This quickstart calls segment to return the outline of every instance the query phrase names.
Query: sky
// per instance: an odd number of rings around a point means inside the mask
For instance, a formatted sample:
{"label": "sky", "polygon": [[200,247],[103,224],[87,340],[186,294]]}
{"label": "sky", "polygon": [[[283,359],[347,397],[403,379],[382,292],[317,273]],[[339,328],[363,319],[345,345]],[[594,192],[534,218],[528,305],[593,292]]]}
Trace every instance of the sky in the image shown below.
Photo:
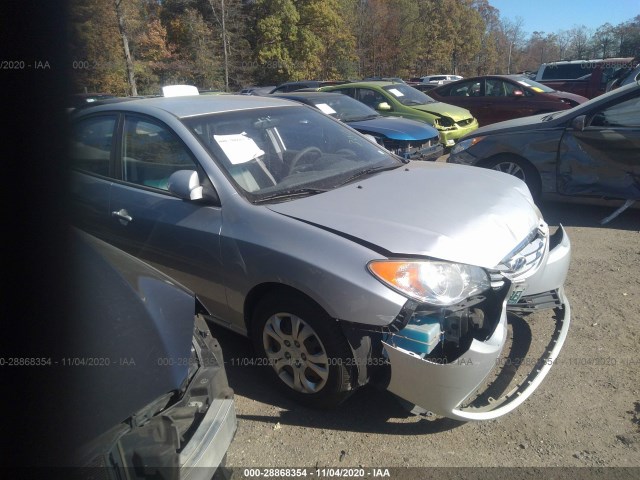
{"label": "sky", "polygon": [[640,0],[534,0],[530,1],[512,0],[489,0],[489,4],[499,10],[501,19],[507,19],[513,21],[520,16],[524,21],[523,30],[529,35],[535,31],[550,33],[556,33],[562,30],[568,30],[576,26],[584,25],[588,28],[594,30],[605,23],[615,25],[630,20],[640,14]]}

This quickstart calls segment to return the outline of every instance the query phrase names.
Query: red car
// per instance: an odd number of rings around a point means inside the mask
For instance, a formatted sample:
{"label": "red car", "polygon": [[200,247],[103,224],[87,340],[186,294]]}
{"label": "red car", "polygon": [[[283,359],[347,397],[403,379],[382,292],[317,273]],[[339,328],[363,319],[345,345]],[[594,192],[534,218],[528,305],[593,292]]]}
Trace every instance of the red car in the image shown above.
{"label": "red car", "polygon": [[468,109],[481,125],[485,125],[510,119],[568,109],[585,102],[588,98],[565,92],[557,91],[521,75],[490,75],[469,78],[443,85],[430,90],[428,94],[436,100]]}

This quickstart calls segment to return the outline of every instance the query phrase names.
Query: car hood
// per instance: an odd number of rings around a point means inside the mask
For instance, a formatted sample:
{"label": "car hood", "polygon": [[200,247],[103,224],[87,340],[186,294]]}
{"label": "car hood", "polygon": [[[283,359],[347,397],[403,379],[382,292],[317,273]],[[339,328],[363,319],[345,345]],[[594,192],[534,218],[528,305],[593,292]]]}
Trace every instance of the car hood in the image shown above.
{"label": "car hood", "polygon": [[269,206],[272,211],[309,223],[368,246],[386,256],[418,255],[491,268],[497,266],[541,221],[540,213],[534,205],[526,185],[511,175],[489,170],[450,164],[414,162],[395,170],[384,172],[328,192]]}
{"label": "car hood", "polygon": [[485,135],[511,132],[524,131],[531,132],[529,131],[540,129],[553,129],[557,127],[557,122],[547,122],[542,119],[550,114],[546,113],[513,119],[482,126],[471,133],[466,135],[464,138],[476,137]]}
{"label": "car hood", "polygon": [[439,116],[445,116],[451,118],[456,122],[473,117],[470,111],[464,108],[441,102],[434,102],[422,105],[411,105],[408,107]]}
{"label": "car hood", "polygon": [[439,136],[436,129],[426,124],[398,117],[381,117],[371,119],[345,122],[351,127],[363,132],[383,135],[389,139],[398,140],[423,140]]}
{"label": "car hood", "polygon": [[555,91],[553,92],[549,92],[546,94],[562,99],[566,99],[574,101],[581,104],[589,100],[586,97],[568,92],[560,91]]}

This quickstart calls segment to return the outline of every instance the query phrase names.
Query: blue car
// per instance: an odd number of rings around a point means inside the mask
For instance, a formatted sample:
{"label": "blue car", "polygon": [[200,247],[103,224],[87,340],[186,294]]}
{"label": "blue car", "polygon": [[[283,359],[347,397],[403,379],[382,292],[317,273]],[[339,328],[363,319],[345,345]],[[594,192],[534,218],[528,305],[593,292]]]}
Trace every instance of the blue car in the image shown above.
{"label": "blue car", "polygon": [[314,107],[329,115],[342,121],[361,133],[374,137],[377,143],[383,146],[389,151],[406,159],[434,161],[443,154],[443,146],[440,142],[438,131],[430,125],[417,121],[396,117],[383,116],[364,104],[350,97],[338,93],[318,92],[290,92],[292,93],[273,95],[279,97],[297,101]]}

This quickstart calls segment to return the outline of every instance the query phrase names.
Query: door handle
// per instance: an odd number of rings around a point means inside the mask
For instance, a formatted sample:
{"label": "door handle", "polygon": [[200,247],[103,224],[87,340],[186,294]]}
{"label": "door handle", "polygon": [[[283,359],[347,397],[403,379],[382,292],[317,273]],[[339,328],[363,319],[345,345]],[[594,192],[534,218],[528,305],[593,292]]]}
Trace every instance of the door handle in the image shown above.
{"label": "door handle", "polygon": [[114,217],[118,218],[119,222],[124,225],[125,225],[133,220],[133,219],[128,213],[125,209],[121,209],[117,211],[113,211],[111,214],[113,218]]}

